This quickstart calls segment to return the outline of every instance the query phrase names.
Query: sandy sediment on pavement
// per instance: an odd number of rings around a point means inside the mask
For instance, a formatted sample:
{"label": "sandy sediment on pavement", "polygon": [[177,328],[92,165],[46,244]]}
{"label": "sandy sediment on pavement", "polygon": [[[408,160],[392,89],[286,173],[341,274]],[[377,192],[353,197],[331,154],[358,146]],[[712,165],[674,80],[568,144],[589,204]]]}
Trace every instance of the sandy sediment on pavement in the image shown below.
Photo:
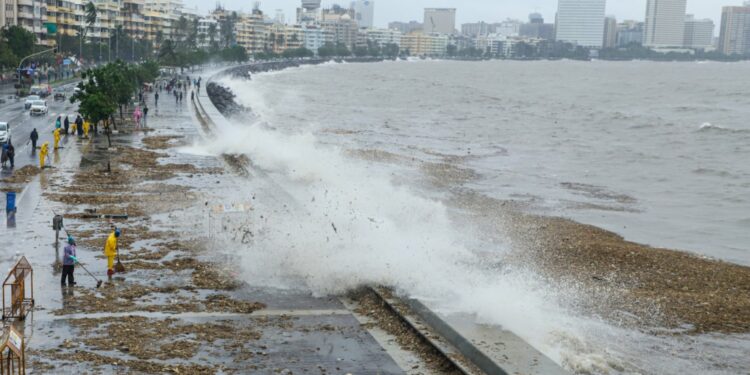
{"label": "sandy sediment on pavement", "polygon": [[617,234],[589,225],[562,218],[527,214],[519,203],[492,199],[478,194],[465,194],[456,198],[454,203],[481,218],[494,218],[498,228],[513,242],[513,252],[506,261],[532,267],[553,285],[574,290],[576,295],[569,306],[587,313],[599,315],[619,324],[631,325],[646,329],[666,327],[689,333],[704,333],[708,332],[739,333],[750,332],[750,268],[694,255],[686,252],[656,248],[627,241]]}

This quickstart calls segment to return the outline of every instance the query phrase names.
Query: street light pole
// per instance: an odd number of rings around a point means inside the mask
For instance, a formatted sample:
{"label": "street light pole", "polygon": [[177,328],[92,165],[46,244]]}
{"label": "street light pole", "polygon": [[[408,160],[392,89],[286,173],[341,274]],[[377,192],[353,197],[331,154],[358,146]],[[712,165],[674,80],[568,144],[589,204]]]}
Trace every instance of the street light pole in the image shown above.
{"label": "street light pole", "polygon": [[57,47],[45,50],[29,55],[23,58],[19,63],[18,70],[17,69],[19,80],[19,90],[23,86],[21,73],[21,69],[23,64],[25,60],[29,59],[29,58],[44,54],[52,51],[56,51]]}

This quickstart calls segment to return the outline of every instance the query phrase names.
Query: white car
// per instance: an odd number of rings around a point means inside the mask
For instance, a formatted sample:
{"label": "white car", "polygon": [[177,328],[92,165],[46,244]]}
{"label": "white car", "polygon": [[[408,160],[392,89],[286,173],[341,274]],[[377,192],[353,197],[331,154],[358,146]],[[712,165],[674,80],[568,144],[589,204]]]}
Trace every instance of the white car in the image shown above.
{"label": "white car", "polygon": [[47,114],[48,110],[48,108],[46,102],[42,100],[37,100],[32,103],[30,110],[30,114],[31,116],[38,115],[43,115]]}
{"label": "white car", "polygon": [[25,109],[30,109],[33,102],[38,101],[41,99],[40,96],[36,95],[29,95],[30,96],[27,96],[24,105],[25,103]]}
{"label": "white car", "polygon": [[9,125],[7,122],[0,122],[0,145],[5,144],[9,142],[11,138],[11,133]]}

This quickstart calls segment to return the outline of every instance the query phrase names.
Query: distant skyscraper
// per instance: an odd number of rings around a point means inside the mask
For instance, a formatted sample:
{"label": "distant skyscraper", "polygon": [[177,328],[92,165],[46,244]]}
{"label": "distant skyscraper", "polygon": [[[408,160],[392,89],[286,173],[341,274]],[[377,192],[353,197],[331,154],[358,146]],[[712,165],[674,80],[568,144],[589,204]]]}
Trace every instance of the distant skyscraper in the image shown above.
{"label": "distant skyscraper", "polygon": [[393,30],[397,30],[405,34],[423,30],[423,24],[416,21],[411,21],[407,23],[405,22],[391,22],[388,24],[388,28]]}
{"label": "distant skyscraper", "polygon": [[650,47],[679,47],[683,46],[684,40],[684,25],[686,13],[686,4],[687,0],[648,0],[647,5],[644,35],[644,45]]}
{"label": "distant skyscraper", "polygon": [[456,30],[456,8],[425,8],[424,15],[424,23],[423,25],[425,34],[426,33],[454,34]]}
{"label": "distant skyscraper", "polygon": [[746,1],[744,6],[729,6],[723,7],[721,28],[719,39],[719,51],[727,55],[739,54],[740,55],[750,55],[750,1]]}
{"label": "distant skyscraper", "polygon": [[611,16],[605,18],[604,24],[603,47],[606,48],[612,48],[616,47],[617,43],[617,22],[615,17]]}
{"label": "distant skyscraper", "polygon": [[480,36],[487,35],[494,32],[494,27],[491,25],[483,21],[475,23],[467,23],[461,25],[461,34],[465,36],[475,37]]}
{"label": "distant skyscraper", "polygon": [[355,19],[358,23],[360,28],[373,28],[374,24],[374,1],[370,0],[359,0],[352,2],[351,6],[355,12]]}
{"label": "distant skyscraper", "polygon": [[529,15],[529,23],[522,24],[520,27],[520,36],[528,38],[536,38],[548,40],[554,39],[554,24],[544,23],[544,19],[540,13],[533,13]]}
{"label": "distant skyscraper", "polygon": [[601,48],[603,43],[604,24],[606,0],[559,0],[556,27],[556,39],[562,41],[577,44],[583,46],[597,48]]}
{"label": "distant skyscraper", "polygon": [[708,49],[712,47],[715,27],[714,22],[710,19],[696,20],[693,15],[687,15],[685,21],[684,43],[683,44],[685,47],[699,49]]}
{"label": "distant skyscraper", "polygon": [[625,21],[619,24],[618,23],[617,40],[617,47],[625,47],[631,44],[636,44],[641,45],[643,40],[643,35],[644,23],[635,21]]}

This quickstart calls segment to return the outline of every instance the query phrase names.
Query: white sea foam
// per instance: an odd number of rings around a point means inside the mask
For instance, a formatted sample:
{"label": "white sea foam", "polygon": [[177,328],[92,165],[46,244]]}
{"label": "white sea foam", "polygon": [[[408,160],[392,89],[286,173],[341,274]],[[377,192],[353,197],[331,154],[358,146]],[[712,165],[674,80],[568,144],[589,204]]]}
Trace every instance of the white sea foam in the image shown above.
{"label": "white sea foam", "polygon": [[[451,221],[446,208],[441,202],[424,198],[406,186],[393,183],[391,173],[362,161],[347,159],[337,147],[319,145],[315,136],[303,129],[291,135],[268,126],[278,119],[278,109],[265,103],[274,101],[245,83],[227,82],[243,104],[252,107],[259,119],[253,124],[238,122],[223,125],[215,141],[196,147],[213,154],[246,154],[254,165],[256,176],[248,182],[247,191],[237,192],[238,196],[256,196],[255,242],[240,252],[244,277],[251,285],[309,289],[318,295],[336,294],[367,284],[382,284],[394,287],[401,293],[428,301],[442,311],[474,314],[478,321],[507,327],[558,362],[575,371],[605,373],[707,371],[703,364],[682,351],[704,338],[688,343],[612,326],[596,319],[577,316],[562,307],[562,300],[571,297],[563,290],[551,290],[531,272],[519,267],[486,268],[466,238],[480,236],[473,229]],[[721,341],[720,345],[733,351],[743,347]],[[652,361],[655,355],[671,356],[667,362]],[[507,244],[492,249],[501,254],[507,251]],[[298,95],[290,91],[283,95]]]}

